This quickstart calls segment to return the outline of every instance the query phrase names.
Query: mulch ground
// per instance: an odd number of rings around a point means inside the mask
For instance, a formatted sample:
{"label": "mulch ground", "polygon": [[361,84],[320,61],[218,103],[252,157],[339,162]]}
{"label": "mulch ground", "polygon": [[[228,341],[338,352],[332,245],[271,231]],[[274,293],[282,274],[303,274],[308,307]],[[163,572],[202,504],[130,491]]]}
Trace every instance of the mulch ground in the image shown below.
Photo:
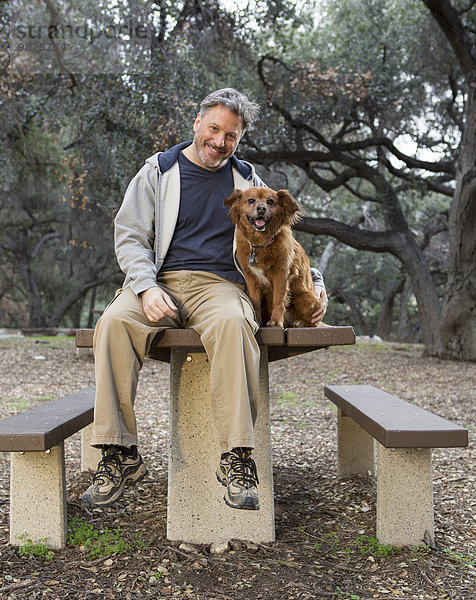
{"label": "mulch ground", "polygon": [[[198,600],[303,600],[313,598],[342,598],[353,600],[377,598],[470,600],[476,597],[476,537],[474,479],[475,447],[464,449],[439,449],[434,451],[435,548],[383,548],[374,541],[376,485],[371,477],[336,478],[336,411],[323,395],[324,384],[373,384],[466,427],[475,428],[476,365],[422,357],[420,346],[360,343],[355,347],[329,349],[273,363],[270,367],[277,542],[264,545],[234,541],[225,553],[213,553],[209,547],[176,543],[166,540],[168,365],[147,360],[144,366],[136,404],[141,434],[140,450],[151,474],[135,488],[128,490],[123,500],[108,510],[87,510],[80,505],[81,494],[91,481],[91,475],[79,473],[79,434],[66,442],[68,518],[76,524],[76,543],[45,558],[22,554],[8,543],[9,498],[9,457],[0,455],[0,599],[106,599],[129,600],[187,598]],[[4,418],[32,406],[94,384],[92,356],[76,356],[72,339],[0,338],[0,418]],[[102,546],[87,545],[94,536],[104,541]],[[105,544],[104,531],[113,539]],[[77,536],[86,531],[83,541]]]}

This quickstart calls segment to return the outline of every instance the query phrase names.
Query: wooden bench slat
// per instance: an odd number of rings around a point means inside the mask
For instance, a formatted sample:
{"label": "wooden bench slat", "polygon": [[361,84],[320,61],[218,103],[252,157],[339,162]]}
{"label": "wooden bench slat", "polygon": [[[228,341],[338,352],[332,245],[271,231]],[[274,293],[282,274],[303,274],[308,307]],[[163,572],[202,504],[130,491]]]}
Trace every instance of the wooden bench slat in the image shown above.
{"label": "wooden bench slat", "polygon": [[[158,335],[154,343],[154,347],[199,347],[203,347],[199,335],[194,329],[167,329]],[[269,345],[285,345],[285,330],[281,328],[260,328],[256,335],[256,337],[259,343]],[[81,348],[92,348],[94,329],[80,329],[76,331],[76,347]]]}
{"label": "wooden bench slat", "polygon": [[[259,344],[268,346],[268,361],[272,361],[290,357],[335,345],[344,345],[355,344],[355,334],[352,326],[336,327],[325,326],[327,327],[294,328],[286,329],[270,327],[261,327],[256,334],[256,338]],[[178,348],[183,347],[190,348],[191,352],[201,352],[203,348],[198,333],[191,329],[167,329],[158,335],[148,355],[148,358],[170,363],[170,348]],[[92,348],[94,329],[81,329],[76,331],[76,348]]]}
{"label": "wooden bench slat", "polygon": [[372,386],[359,385],[351,386],[325,386],[325,396],[338,406],[346,415],[350,417],[386,448],[426,448],[449,447],[463,447],[468,445],[468,431],[463,427],[457,425],[432,413]]}
{"label": "wooden bench slat", "polygon": [[93,420],[95,388],[91,387],[56,400],[51,401],[27,411],[0,421],[0,452],[28,452],[45,451],[61,442],[69,436],[90,424]]}
{"label": "wooden bench slat", "polygon": [[286,342],[289,347],[313,347],[313,349],[326,347],[336,345],[351,345],[355,344],[355,334],[352,327],[344,326],[345,327],[324,326],[320,327],[292,328],[286,329]]}

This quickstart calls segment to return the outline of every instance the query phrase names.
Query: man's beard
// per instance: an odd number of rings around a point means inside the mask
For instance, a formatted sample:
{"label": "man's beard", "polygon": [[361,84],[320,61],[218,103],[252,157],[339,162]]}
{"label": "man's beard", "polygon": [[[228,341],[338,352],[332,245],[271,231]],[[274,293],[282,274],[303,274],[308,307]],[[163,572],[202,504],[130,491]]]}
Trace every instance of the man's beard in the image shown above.
{"label": "man's beard", "polygon": [[[225,152],[219,157],[212,161],[206,154],[206,144],[201,145],[197,140],[194,140],[195,147],[202,163],[209,169],[216,169],[225,164],[228,159],[230,154],[227,152]],[[214,148],[210,146],[214,150],[221,152],[219,149]]]}

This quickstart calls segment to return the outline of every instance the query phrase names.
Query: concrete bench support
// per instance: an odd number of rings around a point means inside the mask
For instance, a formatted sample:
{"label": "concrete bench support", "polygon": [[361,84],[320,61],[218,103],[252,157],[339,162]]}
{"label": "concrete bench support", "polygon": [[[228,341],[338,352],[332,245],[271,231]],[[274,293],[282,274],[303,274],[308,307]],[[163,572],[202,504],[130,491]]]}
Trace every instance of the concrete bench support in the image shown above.
{"label": "concrete bench support", "polygon": [[15,545],[20,545],[30,538],[34,542],[45,538],[47,544],[54,548],[63,548],[66,543],[67,528],[66,514],[65,475],[64,442],[44,452],[11,452],[10,514],[10,544]]}
{"label": "concrete bench support", "polygon": [[217,480],[216,475],[220,453],[217,437],[211,414],[208,359],[204,352],[192,353],[183,348],[171,349],[170,441],[167,529],[167,539],[206,544],[239,539],[260,542],[275,541],[272,467],[268,386],[268,364],[267,347],[262,347],[260,370],[260,390],[258,402],[258,418],[255,429],[256,449],[253,454],[257,466],[259,478],[260,511],[243,511],[230,508],[222,501],[225,489]]}
{"label": "concrete bench support", "polygon": [[102,457],[101,449],[97,448],[91,446],[91,440],[93,427],[92,423],[81,430],[81,471],[86,472],[95,473],[97,469],[98,464]]}
{"label": "concrete bench support", "polygon": [[349,417],[339,408],[338,413],[337,441],[338,455],[338,475],[343,476],[361,474],[375,475],[375,463],[374,438],[370,435],[351,418]]}
{"label": "concrete bench support", "polygon": [[378,443],[377,511],[376,520],[376,534],[379,542],[398,546],[419,545],[423,543],[434,543],[434,525],[432,483],[431,448],[418,449],[410,448],[386,448]]}

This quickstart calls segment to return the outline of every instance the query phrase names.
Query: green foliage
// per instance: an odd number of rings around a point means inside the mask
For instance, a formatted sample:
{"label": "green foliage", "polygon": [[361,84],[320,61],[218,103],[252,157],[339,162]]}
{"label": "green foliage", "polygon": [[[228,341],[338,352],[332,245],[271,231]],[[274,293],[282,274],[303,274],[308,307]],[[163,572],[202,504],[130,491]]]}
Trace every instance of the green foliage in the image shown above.
{"label": "green foliage", "polygon": [[292,392],[285,392],[278,397],[277,402],[278,404],[283,405],[294,405],[298,402],[296,393]]}
{"label": "green foliage", "polygon": [[30,539],[27,539],[25,535],[18,536],[22,540],[22,544],[18,547],[18,552],[20,556],[24,556],[30,558],[34,557],[37,558],[43,558],[49,561],[54,558],[54,553],[47,543],[47,539],[43,538],[38,540],[34,542]]}
{"label": "green foliage", "polygon": [[466,556],[462,553],[449,548],[444,549],[445,554],[449,556],[453,559],[460,562],[465,568],[474,567],[476,563],[476,554],[470,554]]}
{"label": "green foliage", "polygon": [[424,544],[420,546],[414,546],[411,548],[411,552],[415,559],[420,559],[424,557],[430,553],[431,549],[429,545],[425,544]]}
{"label": "green foliage", "polygon": [[371,555],[375,557],[388,557],[398,549],[390,544],[385,545],[378,542],[376,538],[362,535],[356,538],[355,545],[361,554],[366,555]]}
{"label": "green foliage", "polygon": [[83,546],[91,559],[112,555],[116,555],[125,553],[135,549],[146,547],[147,543],[143,541],[139,534],[132,540],[127,540],[119,527],[112,530],[106,528],[101,531],[97,530],[93,525],[78,518],[73,518],[69,524],[67,541],[68,545],[75,546]]}
{"label": "green foliage", "polygon": [[[334,552],[343,553],[348,559],[355,553],[366,556],[371,556],[375,558],[388,558],[400,549],[389,544],[387,545],[379,543],[377,539],[373,537],[364,535],[358,536],[352,544],[348,544],[342,548],[338,533],[334,531],[329,531],[321,535],[318,542],[314,542],[313,548],[315,552],[323,552],[327,554]],[[309,537],[313,538],[318,537],[306,531],[305,525],[298,528],[299,532]]]}
{"label": "green foliage", "polygon": [[340,586],[336,586],[336,594],[339,599],[356,600],[360,600],[361,597],[357,594],[353,594],[348,592],[343,591]]}
{"label": "green foliage", "polygon": [[51,397],[40,397],[30,400],[24,398],[16,397],[11,398],[6,398],[2,400],[2,404],[4,408],[10,411],[24,411],[38,405],[51,400]]}

